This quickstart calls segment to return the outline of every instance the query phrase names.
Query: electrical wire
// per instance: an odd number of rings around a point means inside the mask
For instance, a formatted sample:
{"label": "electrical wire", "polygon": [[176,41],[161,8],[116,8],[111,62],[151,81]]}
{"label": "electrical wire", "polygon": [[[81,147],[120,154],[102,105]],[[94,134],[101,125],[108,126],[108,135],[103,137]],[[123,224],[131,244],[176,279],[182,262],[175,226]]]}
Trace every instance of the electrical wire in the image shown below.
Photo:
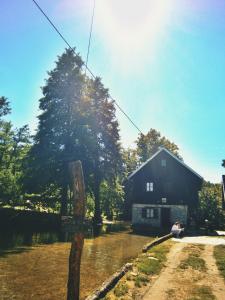
{"label": "electrical wire", "polygon": [[[47,20],[49,23],[61,38],[69,48],[76,56],[77,54],[74,49],[69,43],[63,35],[55,25],[50,19],[47,14],[43,10],[37,2],[36,0],[32,0],[32,1]],[[93,78],[94,79],[96,79],[96,77],[87,64],[88,60],[89,53],[90,47],[91,38],[93,23],[94,17],[95,1],[94,4],[92,17],[91,28],[89,38],[88,50],[86,62],[82,62],[86,69]],[[109,97],[115,104],[118,108],[130,122],[139,132],[139,133],[143,134],[141,130],[139,128],[135,123],[128,115],[120,106],[115,99],[114,100],[110,94]]]}
{"label": "electrical wire", "polygon": [[86,64],[85,75],[86,75],[87,68],[89,56],[91,41],[93,28],[93,24],[95,11],[95,0],[93,0],[93,7],[92,14],[91,23],[89,36],[88,45],[86,60]]}

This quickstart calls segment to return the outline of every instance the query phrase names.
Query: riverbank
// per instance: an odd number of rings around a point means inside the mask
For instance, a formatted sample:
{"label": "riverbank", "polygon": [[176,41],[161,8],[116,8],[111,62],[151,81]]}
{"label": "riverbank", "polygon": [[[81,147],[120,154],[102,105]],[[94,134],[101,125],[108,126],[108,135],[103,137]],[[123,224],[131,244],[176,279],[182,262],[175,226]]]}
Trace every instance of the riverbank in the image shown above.
{"label": "riverbank", "polygon": [[[145,254],[140,255],[134,262],[134,270],[126,274],[115,287],[105,298],[105,300],[113,300],[117,299],[124,300],[139,299],[148,300],[152,299],[163,300],[168,300],[172,299],[177,300],[207,300],[224,300],[225,280],[225,272],[224,274],[225,264],[224,245],[219,245],[210,237],[205,237],[203,245],[197,244],[195,240],[199,237],[195,237],[192,245],[190,238],[187,243],[181,239],[179,243],[174,239],[165,242],[157,246],[152,248]],[[219,243],[223,244],[222,238],[217,238]],[[200,238],[201,244],[204,240]]]}
{"label": "riverbank", "polygon": [[134,299],[141,299],[146,292],[149,288],[149,286],[153,281],[159,274],[164,266],[167,260],[167,256],[173,244],[174,243],[169,240],[152,248],[145,253],[140,254],[137,258],[133,260],[133,270],[128,272],[108,294],[106,295],[105,300],[114,300],[119,299],[123,300]]}
{"label": "riverbank", "polygon": [[59,230],[60,226],[60,215],[58,214],[42,212],[33,211],[29,210],[18,210],[11,208],[0,208],[0,229],[4,227],[4,230],[36,230],[38,231],[43,230],[47,231],[48,230]]}

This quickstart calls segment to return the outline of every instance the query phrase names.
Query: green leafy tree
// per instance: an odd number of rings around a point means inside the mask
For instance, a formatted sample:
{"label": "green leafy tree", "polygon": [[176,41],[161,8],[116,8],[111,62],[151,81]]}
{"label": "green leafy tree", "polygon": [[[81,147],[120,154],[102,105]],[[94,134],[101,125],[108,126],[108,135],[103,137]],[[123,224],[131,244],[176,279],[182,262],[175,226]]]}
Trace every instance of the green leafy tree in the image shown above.
{"label": "green leafy tree", "polygon": [[205,220],[208,220],[209,225],[211,229],[215,229],[222,228],[224,229],[225,223],[224,213],[222,209],[222,204],[221,185],[219,184],[213,184],[209,182],[204,182],[202,189],[199,194],[199,218],[200,224],[204,225],[205,224]]}
{"label": "green leafy tree", "polygon": [[145,135],[141,133],[141,135],[140,133],[136,142],[137,146],[137,153],[139,157],[141,163],[145,162],[148,159],[156,152],[159,150],[159,147],[164,147],[170,151],[175,155],[180,158],[179,153],[178,154],[179,149],[177,145],[166,138],[167,137],[161,136],[160,132],[154,129],[150,129],[148,133]]}
{"label": "green leafy tree", "polygon": [[127,149],[123,148],[122,151],[123,169],[123,175],[124,179],[138,167],[139,160],[138,158],[137,151],[138,150],[129,148]]}
{"label": "green leafy tree", "polygon": [[103,181],[101,184],[100,194],[101,198],[102,209],[103,213],[107,218],[109,220],[117,219],[121,217],[124,207],[124,191],[120,181],[118,177],[117,179],[111,182],[107,181]]}
{"label": "green leafy tree", "polygon": [[16,205],[19,201],[21,194],[22,188],[23,166],[23,162],[27,154],[29,148],[30,140],[30,136],[28,126],[25,126],[19,129],[13,129],[11,122],[4,120],[3,117],[11,111],[10,109],[9,102],[6,97],[1,97],[0,100],[0,167],[0,200],[4,206],[4,204]]}

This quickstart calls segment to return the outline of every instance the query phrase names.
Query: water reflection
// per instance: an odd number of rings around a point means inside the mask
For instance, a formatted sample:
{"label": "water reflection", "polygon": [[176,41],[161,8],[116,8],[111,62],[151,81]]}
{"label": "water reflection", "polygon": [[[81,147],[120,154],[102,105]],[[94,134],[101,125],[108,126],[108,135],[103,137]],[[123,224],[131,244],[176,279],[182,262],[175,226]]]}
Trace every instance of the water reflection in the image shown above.
{"label": "water reflection", "polygon": [[[50,244],[58,242],[70,242],[72,239],[73,233],[71,233],[60,231],[56,232],[56,231],[41,232],[25,231],[15,231],[10,230],[6,231],[0,231],[0,250],[4,250],[17,247],[26,246],[32,246],[42,244]],[[130,225],[120,222],[122,223],[108,224],[103,224],[102,226],[90,227],[86,229],[85,236],[86,239],[92,239],[101,235],[102,235],[114,232],[124,231],[128,229]]]}
{"label": "water reflection", "polygon": [[[32,299],[43,300],[57,300],[66,299],[66,286],[68,271],[68,259],[70,247],[70,243],[61,241],[69,241],[72,235],[67,233],[47,232],[43,233],[0,233],[0,247],[5,254],[0,256],[0,295],[6,300],[16,299],[21,300],[30,300],[32,295]],[[145,236],[141,236],[132,234],[127,230],[127,226],[118,225],[114,226],[111,224],[100,228],[92,230],[92,239],[89,234],[85,240],[82,258],[81,269],[81,298],[84,298],[94,290],[105,280],[116,271],[125,263],[129,261],[139,253],[142,247],[150,238]],[[97,233],[97,237],[93,238]]]}

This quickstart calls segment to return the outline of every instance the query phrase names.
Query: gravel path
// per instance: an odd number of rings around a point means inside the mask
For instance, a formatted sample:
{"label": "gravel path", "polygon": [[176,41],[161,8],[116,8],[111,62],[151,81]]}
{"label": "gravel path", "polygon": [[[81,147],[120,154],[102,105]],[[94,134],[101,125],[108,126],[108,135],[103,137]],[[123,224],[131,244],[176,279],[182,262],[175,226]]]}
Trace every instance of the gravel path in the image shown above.
{"label": "gravel path", "polygon": [[225,245],[225,238],[218,237],[200,236],[195,236],[193,237],[184,237],[180,239],[173,238],[172,240],[177,242],[184,243],[198,244],[211,245]]}
{"label": "gravel path", "polygon": [[168,257],[165,268],[147,292],[142,299],[145,300],[163,300],[167,298],[167,290],[173,287],[174,286],[172,281],[177,268],[183,256],[183,252],[182,251],[185,246],[185,244],[180,244],[176,243],[171,249],[168,255]]}
{"label": "gravel path", "polygon": [[[144,300],[183,300],[192,299],[191,297],[194,290],[199,287],[209,287],[216,300],[225,300],[225,284],[223,279],[220,275],[216,265],[215,259],[213,255],[214,245],[225,244],[225,239],[221,238],[202,236],[198,237],[187,237],[180,239],[172,239],[177,242],[173,245],[168,255],[166,264],[160,275],[149,285],[149,288],[142,298]],[[195,248],[191,247],[201,247],[193,244],[202,244],[206,245],[202,249],[200,254],[206,264],[207,270],[203,271],[195,270],[191,268],[184,269],[180,269],[179,266],[182,260],[188,257],[188,256]],[[193,299],[200,299],[195,297],[193,294]],[[209,300],[213,298],[205,298]]]}
{"label": "gravel path", "polygon": [[224,290],[225,286],[223,278],[220,275],[218,269],[216,265],[216,261],[213,255],[213,252],[214,246],[210,245],[206,245],[202,257],[205,260],[207,268],[207,278],[212,289],[213,290],[213,294],[215,295],[217,300],[224,300],[225,298]]}

